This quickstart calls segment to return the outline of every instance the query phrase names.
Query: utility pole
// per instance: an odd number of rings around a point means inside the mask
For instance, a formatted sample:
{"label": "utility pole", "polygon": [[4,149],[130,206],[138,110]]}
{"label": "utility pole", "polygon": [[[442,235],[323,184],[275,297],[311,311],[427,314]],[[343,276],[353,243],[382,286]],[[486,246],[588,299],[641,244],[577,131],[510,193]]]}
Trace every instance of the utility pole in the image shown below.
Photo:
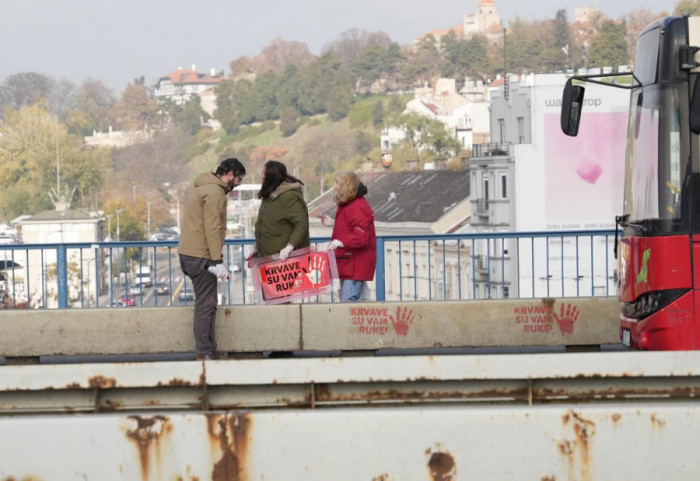
{"label": "utility pole", "polygon": [[150,207],[152,202],[148,201],[150,202],[147,202],[147,238],[150,239],[151,233],[151,226]]}
{"label": "utility pole", "polygon": [[135,201],[136,191],[136,187],[140,186],[138,185],[140,184],[132,184],[132,201]]}
{"label": "utility pole", "polygon": [[120,241],[120,213],[125,209],[118,209],[115,211],[117,218],[117,241]]}

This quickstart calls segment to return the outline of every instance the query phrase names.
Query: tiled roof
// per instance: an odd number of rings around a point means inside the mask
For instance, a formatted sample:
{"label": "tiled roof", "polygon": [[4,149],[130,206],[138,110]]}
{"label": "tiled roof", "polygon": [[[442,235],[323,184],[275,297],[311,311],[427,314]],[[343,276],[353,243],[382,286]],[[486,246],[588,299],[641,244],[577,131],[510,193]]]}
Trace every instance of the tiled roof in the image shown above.
{"label": "tiled roof", "polygon": [[[432,223],[439,219],[455,206],[470,197],[469,174],[467,170],[425,170],[421,171],[403,171],[399,172],[383,171],[357,174],[368,189],[366,198],[374,211],[376,222],[413,222]],[[325,214],[334,217],[336,208],[333,198],[336,192],[332,189],[309,203],[309,216],[313,218]]]}
{"label": "tiled roof", "polygon": [[82,220],[98,220],[83,210],[74,209],[59,211],[54,209],[42,211],[21,222],[24,223],[46,221]]}
{"label": "tiled roof", "polygon": [[158,84],[159,84],[165,80],[169,80],[173,83],[178,84],[219,84],[222,79],[220,76],[214,76],[194,70],[182,69],[178,69],[159,79]]}

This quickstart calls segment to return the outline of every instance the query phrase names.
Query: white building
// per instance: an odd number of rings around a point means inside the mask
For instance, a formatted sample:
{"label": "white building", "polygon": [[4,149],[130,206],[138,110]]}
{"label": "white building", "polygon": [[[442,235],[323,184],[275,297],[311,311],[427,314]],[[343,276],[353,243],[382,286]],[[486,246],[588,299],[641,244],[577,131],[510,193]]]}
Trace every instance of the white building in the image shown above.
{"label": "white building", "polygon": [[154,93],[156,100],[167,98],[171,100],[177,105],[181,105],[185,103],[190,99],[192,95],[198,95],[218,85],[224,78],[217,74],[215,69],[211,69],[209,74],[203,73],[197,70],[194,64],[190,70],[181,67],[165,76],[160,78],[156,83]]}
{"label": "white building", "polygon": [[[579,137],[567,137],[560,130],[561,97],[566,78],[563,74],[533,75],[511,83],[507,96],[503,87],[492,93],[491,114],[491,143],[476,148],[470,162],[473,216],[470,228],[477,232],[522,231],[564,231],[614,228],[614,217],[621,212],[628,102],[628,90],[587,84]],[[615,284],[605,274],[604,264],[613,265],[613,239],[598,245],[578,244],[572,239],[556,245],[506,245],[484,244],[475,249],[476,263],[482,262],[480,289],[491,289],[491,297],[507,297],[514,288],[523,296],[551,297],[572,292],[614,295]],[[537,280],[534,284],[519,285],[518,277]],[[558,268],[549,269],[550,262]],[[559,267],[563,257],[563,271]]]}
{"label": "white building", "polygon": [[[28,293],[32,305],[42,305],[46,307],[58,307],[56,273],[58,246],[52,248],[51,244],[61,245],[73,243],[86,243],[104,240],[104,219],[79,210],[70,209],[60,203],[57,209],[40,212],[20,222],[24,244],[42,244],[47,246],[40,248],[29,248],[24,252],[23,269],[15,269],[15,289],[25,290],[25,300]],[[94,305],[98,286],[102,286],[102,279],[104,268],[99,261],[98,249],[67,249],[68,293],[70,302],[79,302],[86,306]]]}
{"label": "white building", "polygon": [[[437,120],[444,124],[446,128],[460,143],[464,150],[471,150],[474,142],[481,143],[488,142],[489,134],[489,108],[487,87],[480,82],[466,81],[464,86],[458,93],[455,79],[441,78],[436,80],[433,86],[416,89],[414,98],[407,103],[403,113],[420,115]],[[405,131],[395,127],[389,127],[382,131],[380,140],[382,150],[386,152],[406,137]]]}

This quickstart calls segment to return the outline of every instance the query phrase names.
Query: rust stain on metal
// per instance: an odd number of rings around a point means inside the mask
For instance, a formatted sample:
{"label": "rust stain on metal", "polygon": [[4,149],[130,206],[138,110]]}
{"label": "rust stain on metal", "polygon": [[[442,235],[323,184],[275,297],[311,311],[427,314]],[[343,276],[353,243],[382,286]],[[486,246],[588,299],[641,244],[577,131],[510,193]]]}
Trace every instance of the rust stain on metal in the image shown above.
{"label": "rust stain on metal", "polygon": [[105,400],[103,405],[99,408],[105,411],[113,411],[124,408],[124,404],[121,402],[116,402],[109,400]]}
{"label": "rust stain on metal", "polygon": [[[207,416],[208,422],[208,430],[210,437],[210,442],[218,443],[218,448],[222,453],[222,457],[214,466],[212,473],[212,481],[243,481],[245,472],[245,461],[247,457],[250,435],[251,421],[249,413],[233,413],[228,416],[211,414]],[[218,432],[214,427],[218,427]]]}
{"label": "rust stain on metal", "polygon": [[652,426],[652,427],[656,428],[660,428],[659,429],[664,427],[666,423],[666,421],[662,420],[657,417],[657,413],[653,413],[650,415],[650,419]]}
{"label": "rust stain on metal", "polygon": [[21,478],[16,478],[12,476],[9,476],[5,478],[2,478],[2,481],[43,481],[43,478],[31,475],[26,475]]}
{"label": "rust stain on metal", "polygon": [[389,477],[388,474],[384,473],[376,477],[372,478],[372,481],[389,481]]}
{"label": "rust stain on metal", "polygon": [[159,442],[164,435],[173,430],[169,418],[162,416],[145,417],[137,416],[129,416],[128,419],[135,420],[137,427],[133,430],[127,430],[127,437],[134,441],[139,451],[142,477],[144,481],[148,481],[151,460],[150,457],[150,452],[152,448],[157,449]]}
{"label": "rust stain on metal", "polygon": [[116,379],[112,378],[107,378],[101,375],[97,375],[92,377],[88,379],[88,383],[89,387],[94,388],[114,388],[117,384]]}
{"label": "rust stain on metal", "polygon": [[614,426],[616,426],[619,422],[621,420],[622,416],[620,413],[614,413],[611,417]]}
{"label": "rust stain on metal", "polygon": [[560,442],[558,446],[561,453],[567,457],[569,464],[569,468],[573,476],[574,466],[574,454],[577,452],[579,456],[580,466],[579,480],[583,481],[587,481],[591,479],[591,445],[595,432],[595,422],[584,418],[580,413],[571,410],[561,417],[565,426],[571,422],[575,438],[573,442],[567,440]]}
{"label": "rust stain on metal", "polygon": [[320,402],[334,401],[339,402],[353,401],[370,403],[376,401],[396,400],[401,401],[418,401],[448,399],[495,399],[512,398],[526,400],[528,392],[527,387],[522,387],[499,389],[484,389],[472,392],[456,391],[406,390],[389,389],[385,390],[374,390],[361,393],[338,393],[332,394],[327,385],[323,384],[315,384],[315,390],[316,400]]}
{"label": "rust stain on metal", "polygon": [[541,478],[541,481],[556,481],[556,477],[552,475],[553,476],[545,476]]}
{"label": "rust stain on metal", "polygon": [[80,389],[81,387],[80,383],[74,382],[67,385],[66,384],[66,389]]}
{"label": "rust stain on metal", "polygon": [[430,471],[431,477],[433,481],[456,481],[456,464],[452,456],[449,452],[433,452],[431,455],[428,465]]}
{"label": "rust stain on metal", "polygon": [[565,441],[561,441],[558,445],[558,448],[561,453],[566,456],[571,456],[573,453],[573,446],[571,442],[567,440],[563,440]]}
{"label": "rust stain on metal", "polygon": [[[180,378],[173,378],[165,385],[170,386],[194,386],[195,384]],[[163,385],[159,381],[158,386],[162,386]]]}

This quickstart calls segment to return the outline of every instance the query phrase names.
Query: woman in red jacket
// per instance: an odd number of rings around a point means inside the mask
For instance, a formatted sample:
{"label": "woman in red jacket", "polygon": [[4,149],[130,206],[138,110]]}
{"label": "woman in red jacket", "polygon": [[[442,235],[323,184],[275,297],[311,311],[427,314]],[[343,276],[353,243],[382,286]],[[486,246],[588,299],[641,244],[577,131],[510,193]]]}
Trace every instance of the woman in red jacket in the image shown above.
{"label": "woman in red jacket", "polygon": [[334,200],[338,204],[329,250],[335,250],[336,261],[341,282],[341,302],[355,302],[359,301],[365,282],[373,280],[376,266],[376,236],[374,224],[374,213],[366,199],[367,189],[360,181],[357,175],[353,173],[342,173],[336,179],[335,188],[337,192]]}

